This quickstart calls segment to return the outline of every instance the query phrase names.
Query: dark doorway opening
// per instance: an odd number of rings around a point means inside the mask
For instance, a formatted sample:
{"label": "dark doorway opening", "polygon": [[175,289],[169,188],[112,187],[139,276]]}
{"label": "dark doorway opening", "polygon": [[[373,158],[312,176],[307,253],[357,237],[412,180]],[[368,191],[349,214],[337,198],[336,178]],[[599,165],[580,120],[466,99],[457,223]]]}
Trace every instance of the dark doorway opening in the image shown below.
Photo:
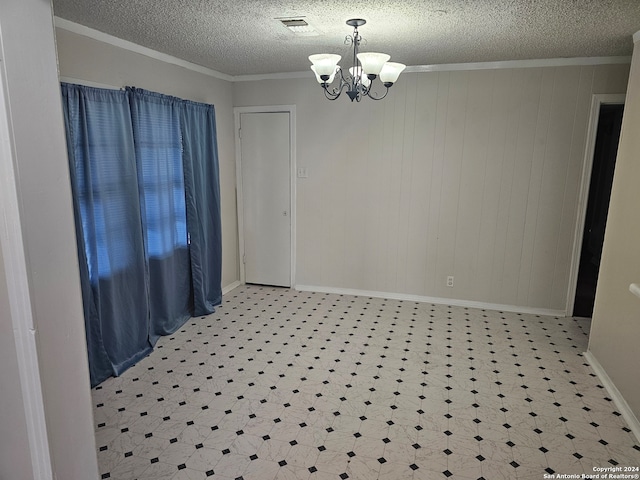
{"label": "dark doorway opening", "polygon": [[591,177],[590,182],[578,274],[573,316],[582,317],[592,317],[601,256],[613,178],[624,105],[618,104],[602,104],[600,109]]}

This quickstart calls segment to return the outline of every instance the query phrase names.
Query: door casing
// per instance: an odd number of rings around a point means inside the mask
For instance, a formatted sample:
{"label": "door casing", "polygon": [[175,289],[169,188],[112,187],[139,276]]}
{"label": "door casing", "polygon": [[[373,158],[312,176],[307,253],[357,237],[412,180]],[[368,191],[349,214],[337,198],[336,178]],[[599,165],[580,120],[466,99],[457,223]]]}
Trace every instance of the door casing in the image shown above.
{"label": "door casing", "polygon": [[600,110],[601,105],[606,104],[625,104],[626,94],[594,94],[592,98],[587,136],[587,141],[583,163],[578,204],[578,216],[575,227],[573,239],[573,246],[568,286],[568,290],[565,315],[571,316],[574,308],[575,299],[578,277],[579,264],[584,230],[585,221],[591,177]]}
{"label": "door casing", "polygon": [[245,265],[244,261],[245,255],[244,242],[245,238],[244,231],[244,208],[242,184],[242,159],[240,129],[240,122],[241,114],[254,113],[275,113],[284,112],[289,113],[289,133],[290,167],[289,171],[290,185],[290,206],[289,204],[291,245],[290,252],[290,260],[291,270],[290,275],[291,287],[295,288],[296,256],[296,174],[296,109],[295,105],[277,105],[273,106],[234,107],[235,131],[236,171],[236,189],[238,230],[240,283],[245,284]]}

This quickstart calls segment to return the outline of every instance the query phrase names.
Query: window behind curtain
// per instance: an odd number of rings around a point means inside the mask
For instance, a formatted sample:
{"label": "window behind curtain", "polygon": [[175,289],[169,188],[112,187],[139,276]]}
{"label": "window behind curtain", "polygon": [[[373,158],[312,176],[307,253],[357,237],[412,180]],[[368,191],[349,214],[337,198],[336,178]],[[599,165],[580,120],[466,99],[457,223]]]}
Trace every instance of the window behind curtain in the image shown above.
{"label": "window behind curtain", "polygon": [[151,349],[148,332],[149,305],[146,284],[146,266],[133,134],[128,96],[123,91],[99,89],[63,84],[62,93],[78,247],[79,265],[91,381],[95,385],[111,375],[118,375],[145,356]]}
{"label": "window behind curtain", "polygon": [[149,278],[148,287],[150,302],[150,343],[155,344],[159,336],[172,333],[190,317],[191,287],[189,252],[187,245],[187,224],[180,116],[181,101],[176,98],[136,88],[128,88],[131,106],[141,208],[144,219],[143,226]]}
{"label": "window behind curtain", "polygon": [[[221,300],[221,252],[219,179],[214,106],[185,101],[140,89],[109,90],[66,84],[61,84],[73,198],[91,383],[93,387],[110,376],[120,374],[148,354],[160,335],[174,333],[194,312],[197,316],[212,313]],[[188,245],[187,223],[194,232]]]}
{"label": "window behind curtain", "polygon": [[126,98],[122,97],[123,102],[114,101],[104,92],[91,90],[84,99],[75,104],[76,114],[81,110],[90,112],[91,120],[89,125],[78,125],[74,148],[76,153],[77,187],[83,224],[83,230],[87,236],[85,248],[90,248],[95,251],[86,257],[94,259],[88,264],[90,277],[94,283],[101,277],[108,277],[114,273],[120,272],[132,265],[136,249],[130,242],[132,228],[138,227],[139,214],[132,213],[129,206],[133,195],[137,195],[133,141],[131,129],[122,128],[122,120],[130,122],[129,112],[126,103]]}
{"label": "window behind curtain", "polygon": [[185,200],[185,191],[179,111],[179,105],[173,98],[137,89],[130,89],[133,93],[132,103],[135,143],[139,176],[139,186],[145,211],[147,248],[149,257],[161,257],[171,254],[176,248],[187,247],[187,226]]}

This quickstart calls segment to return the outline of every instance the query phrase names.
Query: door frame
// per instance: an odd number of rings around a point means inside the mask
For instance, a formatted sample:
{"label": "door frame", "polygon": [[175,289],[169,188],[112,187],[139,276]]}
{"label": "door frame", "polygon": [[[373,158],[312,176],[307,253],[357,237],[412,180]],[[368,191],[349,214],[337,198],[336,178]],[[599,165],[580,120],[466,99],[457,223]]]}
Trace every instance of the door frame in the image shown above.
{"label": "door frame", "polygon": [[289,113],[290,165],[289,171],[290,183],[290,203],[289,207],[290,217],[290,256],[290,263],[291,267],[290,276],[291,288],[295,287],[296,257],[296,158],[296,105],[274,105],[272,106],[260,106],[234,107],[234,115],[236,174],[236,193],[238,228],[240,283],[245,284],[245,267],[244,228],[244,215],[243,211],[244,205],[242,183],[242,161],[240,124],[241,114],[250,113]]}
{"label": "door frame", "polygon": [[[4,267],[0,274],[5,276],[9,304],[6,308],[10,315],[9,322],[12,326],[17,368],[20,384],[12,386],[21,392],[25,417],[25,429],[30,450],[29,454],[34,478],[52,478],[53,474],[49,440],[46,423],[45,402],[43,395],[37,347],[38,332],[36,328],[29,285],[29,278],[19,203],[19,193],[16,186],[17,170],[15,166],[15,146],[12,141],[14,135],[11,115],[9,111],[9,97],[4,69],[0,69],[0,216],[6,228],[0,232],[0,249]],[[0,50],[2,46],[2,37],[0,32]]]}
{"label": "door frame", "polygon": [[600,111],[602,105],[614,104],[625,105],[626,94],[594,94],[592,97],[588,128],[586,139],[586,147],[583,161],[579,194],[578,205],[577,209],[578,215],[575,227],[573,245],[570,268],[568,290],[566,306],[566,316],[572,316],[575,303],[575,298],[577,287],[579,265],[583,239],[590,184],[591,179]]}

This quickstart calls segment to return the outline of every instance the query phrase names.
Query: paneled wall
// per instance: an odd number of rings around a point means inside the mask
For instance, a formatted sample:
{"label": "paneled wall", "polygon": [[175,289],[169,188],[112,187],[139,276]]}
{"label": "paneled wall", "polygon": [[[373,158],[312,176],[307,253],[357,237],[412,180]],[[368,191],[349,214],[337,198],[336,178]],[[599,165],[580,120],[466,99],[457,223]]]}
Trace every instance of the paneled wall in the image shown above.
{"label": "paneled wall", "polygon": [[[297,108],[297,165],[307,167],[310,176],[297,181],[297,285],[379,292],[559,311],[565,311],[591,94],[624,93],[630,65],[606,65],[405,73],[384,101],[352,103],[345,97],[329,103],[312,78],[234,82],[215,79],[60,29],[57,33],[61,75],[118,86],[128,84],[217,105],[223,213],[223,285],[228,285],[239,279],[231,106],[295,104]],[[454,276],[454,288],[446,287],[446,276]]]}
{"label": "paneled wall", "polygon": [[[352,103],[345,97],[333,102],[327,101],[313,78],[238,82],[234,83],[234,106],[293,104],[297,106],[297,165],[307,167],[309,176],[297,180],[297,285],[433,297],[564,312],[566,306],[570,265],[578,207],[578,196],[592,93],[625,93],[629,64],[536,68],[516,68],[403,74],[384,101]],[[445,286],[448,275],[454,276],[454,287]]]}

